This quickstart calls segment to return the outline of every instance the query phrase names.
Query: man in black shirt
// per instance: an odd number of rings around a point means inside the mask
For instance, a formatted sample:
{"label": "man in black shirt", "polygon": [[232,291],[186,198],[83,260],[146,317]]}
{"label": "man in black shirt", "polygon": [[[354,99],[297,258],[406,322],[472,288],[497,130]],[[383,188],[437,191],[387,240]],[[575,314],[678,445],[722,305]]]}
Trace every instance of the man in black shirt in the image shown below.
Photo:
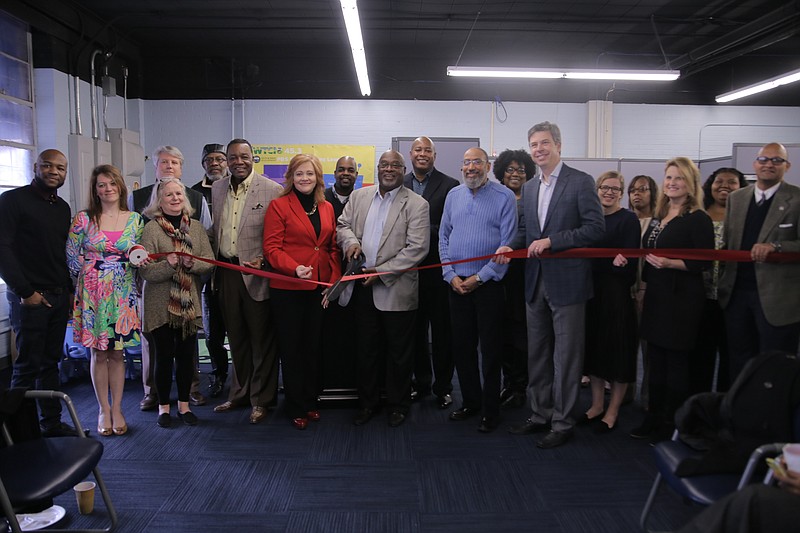
{"label": "man in black shirt", "polygon": [[[13,365],[11,386],[43,390],[58,390],[60,386],[58,363],[62,355],[67,324],[71,308],[72,284],[68,272],[65,248],[71,221],[70,206],[56,194],[66,179],[68,161],[62,152],[50,149],[42,152],[33,166],[34,178],[30,185],[11,190],[0,196],[0,275],[8,285],[7,296],[10,306],[11,321],[15,333],[18,356]],[[43,436],[58,436],[75,434],[75,429],[61,421],[61,403],[57,400],[39,400]]]}

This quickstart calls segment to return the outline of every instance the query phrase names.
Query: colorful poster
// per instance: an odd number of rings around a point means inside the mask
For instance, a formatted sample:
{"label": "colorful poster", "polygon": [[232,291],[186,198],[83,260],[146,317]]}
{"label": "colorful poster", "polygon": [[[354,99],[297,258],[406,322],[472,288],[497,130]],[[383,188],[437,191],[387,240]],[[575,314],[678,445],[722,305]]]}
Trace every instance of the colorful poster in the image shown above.
{"label": "colorful poster", "polygon": [[283,185],[285,180],[284,178],[289,162],[293,156],[302,153],[314,154],[321,160],[326,187],[331,186],[334,182],[334,172],[336,163],[340,157],[347,155],[354,157],[358,165],[359,174],[355,187],[357,188],[367,185],[373,185],[375,178],[375,146],[339,145],[313,145],[307,144],[285,145],[261,145],[253,144],[254,167],[257,172]]}

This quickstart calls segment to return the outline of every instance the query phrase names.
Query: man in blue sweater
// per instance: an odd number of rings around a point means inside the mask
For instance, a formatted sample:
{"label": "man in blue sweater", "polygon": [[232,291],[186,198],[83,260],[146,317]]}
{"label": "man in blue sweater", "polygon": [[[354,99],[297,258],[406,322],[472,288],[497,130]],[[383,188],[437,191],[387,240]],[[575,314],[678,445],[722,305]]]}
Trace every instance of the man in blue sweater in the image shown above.
{"label": "man in blue sweater", "polygon": [[[456,421],[465,420],[481,413],[478,431],[487,433],[493,431],[499,423],[499,417],[502,353],[502,325],[504,294],[501,280],[509,267],[486,259],[441,267],[444,279],[450,286],[450,308],[453,331],[453,352],[463,399],[462,407],[450,413],[450,419]],[[488,179],[489,164],[488,155],[483,149],[475,147],[465,152],[462,168],[464,183],[452,189],[446,197],[439,233],[439,253],[443,263],[493,254],[498,247],[510,244],[517,227],[516,199],[510,189]],[[481,369],[479,369],[478,343],[481,347]]]}

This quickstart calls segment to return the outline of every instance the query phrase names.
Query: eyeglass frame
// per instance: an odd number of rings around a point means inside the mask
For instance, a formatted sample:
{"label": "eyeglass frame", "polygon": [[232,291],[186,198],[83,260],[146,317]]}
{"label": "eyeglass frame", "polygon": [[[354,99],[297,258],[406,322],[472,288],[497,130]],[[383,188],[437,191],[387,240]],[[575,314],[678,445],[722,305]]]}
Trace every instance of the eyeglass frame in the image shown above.
{"label": "eyeglass frame", "polygon": [[606,192],[611,191],[620,194],[625,190],[621,187],[618,187],[605,185],[601,185],[597,187],[597,190],[605,193]]}
{"label": "eyeglass frame", "polygon": [[465,159],[462,161],[463,167],[468,167],[471,165],[479,166],[484,164],[488,162],[487,161],[482,159]]}
{"label": "eyeglass frame", "polygon": [[757,162],[762,165],[768,162],[772,162],[774,166],[775,165],[780,165],[786,163],[787,161],[786,159],[779,157],[772,157],[760,156],[755,158],[755,162]]}

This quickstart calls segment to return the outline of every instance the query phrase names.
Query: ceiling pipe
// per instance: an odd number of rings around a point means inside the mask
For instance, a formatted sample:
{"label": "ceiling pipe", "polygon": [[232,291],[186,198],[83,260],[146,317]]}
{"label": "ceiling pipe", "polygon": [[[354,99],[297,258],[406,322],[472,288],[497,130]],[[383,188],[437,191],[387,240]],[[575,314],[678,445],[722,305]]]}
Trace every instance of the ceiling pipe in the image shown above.
{"label": "ceiling pipe", "polygon": [[[800,2],[791,2],[751,22],[685,54],[669,61],[669,68],[687,70],[684,74],[695,73],[725,61],[744,55],[750,51],[782,41],[800,32]],[[753,43],[758,43],[757,48],[752,48]],[[723,56],[724,60],[720,61]]]}
{"label": "ceiling pipe", "polygon": [[98,130],[98,126],[97,107],[95,91],[96,85],[95,86],[96,81],[95,58],[102,52],[98,49],[95,49],[91,55],[90,60],[90,99],[92,135],[93,139],[99,139]]}

